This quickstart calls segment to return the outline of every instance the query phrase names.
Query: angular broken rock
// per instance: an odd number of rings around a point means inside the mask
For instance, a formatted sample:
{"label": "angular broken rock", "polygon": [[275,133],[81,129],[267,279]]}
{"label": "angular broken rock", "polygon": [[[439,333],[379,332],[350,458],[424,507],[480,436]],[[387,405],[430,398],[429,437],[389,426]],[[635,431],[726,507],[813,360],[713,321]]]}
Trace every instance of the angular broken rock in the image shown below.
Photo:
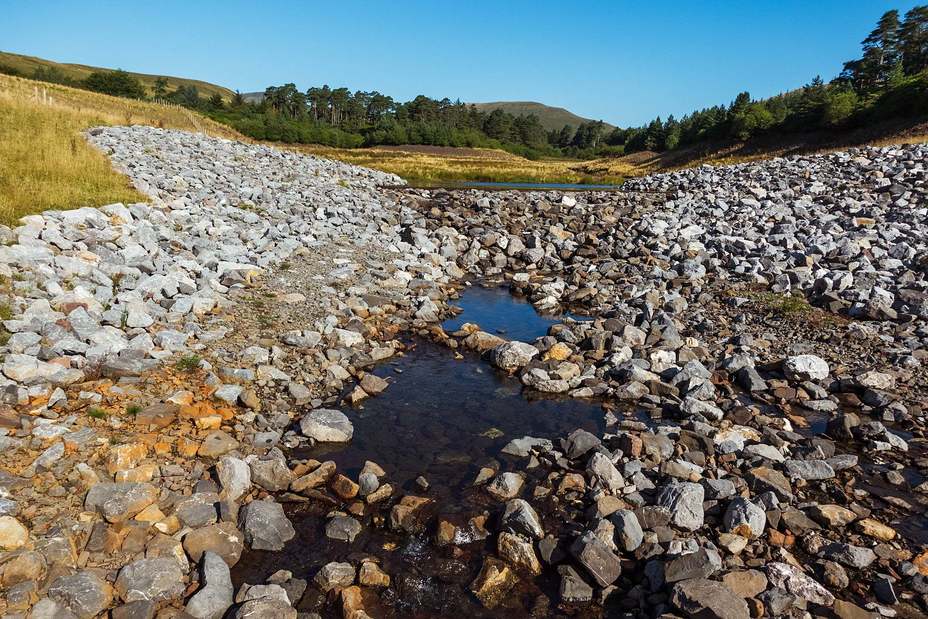
{"label": "angular broken rock", "polygon": [[704,520],[704,489],[700,484],[688,482],[676,482],[661,487],[657,496],[656,505],[667,508],[671,515],[671,522],[678,527],[692,531],[702,527]]}
{"label": "angular broken rock", "polygon": [[614,553],[592,532],[588,531],[574,542],[570,551],[577,560],[602,587],[608,586],[617,580],[621,573],[621,565],[619,557]]}
{"label": "angular broken rock", "polygon": [[322,567],[316,575],[314,581],[325,593],[335,588],[342,588],[347,587],[353,584],[355,577],[355,569],[350,563],[340,562],[330,562]]}
{"label": "angular broken rock", "polygon": [[835,599],[833,595],[820,584],[797,568],[786,563],[778,562],[770,562],[765,567],[769,581],[775,586],[785,590],[794,595],[812,603],[827,606],[832,605]]}
{"label": "angular broken rock", "polygon": [[525,570],[536,575],[541,573],[541,565],[534,551],[531,541],[519,535],[504,531],[499,534],[498,539],[498,554],[505,560],[517,568]]}
{"label": "angular broken rock", "polygon": [[484,560],[481,570],[470,586],[471,590],[474,594],[486,608],[493,609],[499,604],[518,581],[517,577],[511,568],[505,563],[493,557],[487,556]]}
{"label": "angular broken rock", "polygon": [[279,551],[283,549],[286,543],[295,536],[295,530],[285,514],[281,505],[271,499],[253,501],[243,508],[239,517],[240,526],[244,533],[246,542],[255,550],[266,550]]}
{"label": "angular broken rock", "polygon": [[544,537],[544,531],[539,516],[530,504],[523,499],[516,498],[507,501],[501,521],[501,528],[505,531],[509,531],[529,537],[533,537],[540,540]]}
{"label": "angular broken rock", "polygon": [[53,581],[48,590],[48,597],[65,607],[81,619],[88,619],[98,616],[111,605],[113,598],[113,590],[111,585],[89,570],[83,570],[71,575],[62,576]]}
{"label": "angular broken rock", "polygon": [[807,354],[788,357],[783,363],[783,370],[785,375],[791,380],[799,382],[806,381],[821,381],[828,377],[830,371],[827,362],[819,357]]}
{"label": "angular broken rock", "polygon": [[722,583],[701,578],[680,581],[675,584],[671,592],[671,603],[689,617],[710,617],[718,619],[749,619],[750,615],[749,608],[744,598],[736,594]]}
{"label": "angular broken rock", "polygon": [[736,497],[729,504],[724,515],[723,520],[725,531],[751,539],[759,537],[763,534],[766,524],[766,513],[761,507],[742,497]]}
{"label": "angular broken rock", "polygon": [[516,341],[511,341],[503,344],[495,348],[489,353],[491,363],[498,368],[508,371],[514,371],[526,366],[539,352],[537,348],[527,343]]}
{"label": "angular broken rock", "polygon": [[500,500],[506,500],[511,499],[517,496],[521,490],[524,483],[524,478],[520,473],[512,472],[505,472],[495,477],[487,486],[487,492]]}
{"label": "angular broken rock", "polygon": [[121,523],[133,517],[158,499],[158,489],[150,483],[132,482],[117,483],[105,482],[92,485],[85,498],[85,509],[101,513],[107,521],[114,523]]}
{"label": "angular broken rock", "polygon": [[302,434],[319,442],[349,442],[353,435],[353,426],[345,414],[340,411],[332,409],[315,409],[301,419],[300,426]]}
{"label": "angular broken rock", "polygon": [[822,460],[786,460],[783,465],[791,479],[800,479],[809,481],[813,481],[829,479],[835,477],[835,473],[831,466],[826,462]]}
{"label": "angular broken rock", "polygon": [[614,526],[614,536],[616,544],[620,549],[630,553],[634,551],[643,543],[644,534],[640,523],[635,512],[625,509],[619,509],[609,517]]}
{"label": "angular broken rock", "polygon": [[204,554],[208,552],[218,555],[231,567],[237,564],[244,549],[244,537],[241,531],[231,522],[221,522],[196,529],[186,534],[183,539],[183,548],[193,561],[199,562]]}
{"label": "angular broken rock", "polygon": [[185,609],[186,613],[197,619],[221,619],[233,603],[234,589],[231,579],[229,567],[225,561],[217,554],[208,551],[203,554],[201,562],[201,587],[188,601]]}
{"label": "angular broken rock", "polygon": [[821,556],[832,560],[852,568],[861,569],[866,568],[878,558],[872,549],[839,542],[833,542],[821,550]]}
{"label": "angular broken rock", "polygon": [[123,567],[119,572],[115,586],[116,591],[122,600],[128,603],[140,600],[161,601],[168,601],[180,598],[185,588],[184,577],[176,560],[169,557],[157,557],[140,559]]}

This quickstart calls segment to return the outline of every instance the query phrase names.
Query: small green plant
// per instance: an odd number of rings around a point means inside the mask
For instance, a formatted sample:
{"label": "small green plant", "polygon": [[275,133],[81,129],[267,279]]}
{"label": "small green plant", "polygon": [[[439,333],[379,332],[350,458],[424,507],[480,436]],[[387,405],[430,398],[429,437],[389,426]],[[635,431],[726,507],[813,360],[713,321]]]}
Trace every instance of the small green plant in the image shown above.
{"label": "small green plant", "polygon": [[92,407],[88,409],[88,416],[89,416],[95,419],[105,419],[107,415],[105,411],[98,407]]}
{"label": "small green plant", "polygon": [[138,415],[141,412],[142,408],[141,406],[134,404],[126,406],[126,413],[131,416],[134,417]]}
{"label": "small green plant", "polygon": [[345,188],[349,188],[350,186],[347,180],[341,179],[339,180],[338,180],[337,184]]}
{"label": "small green plant", "polygon": [[7,303],[0,303],[0,320],[10,320],[13,315],[13,311],[11,306]]}
{"label": "small green plant", "polygon": [[191,355],[187,355],[178,360],[175,367],[180,371],[191,372],[197,369],[201,363],[201,359],[198,355],[192,354]]}
{"label": "small green plant", "polygon": [[283,270],[289,270],[291,267],[291,263],[288,261],[282,261],[280,264],[280,268]]}
{"label": "small green plant", "polygon": [[811,312],[813,308],[804,297],[800,296],[770,293],[764,293],[757,296],[757,301],[770,311],[779,314],[786,316],[798,316],[805,315]]}

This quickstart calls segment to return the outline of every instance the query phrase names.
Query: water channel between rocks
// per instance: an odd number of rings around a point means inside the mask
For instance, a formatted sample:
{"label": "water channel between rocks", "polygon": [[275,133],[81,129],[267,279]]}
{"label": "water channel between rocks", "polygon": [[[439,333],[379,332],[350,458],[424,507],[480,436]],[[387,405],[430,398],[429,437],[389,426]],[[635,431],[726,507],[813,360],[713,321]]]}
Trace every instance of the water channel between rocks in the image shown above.
{"label": "water channel between rocks", "polygon": [[[350,444],[324,444],[290,453],[291,457],[335,461],[339,470],[355,479],[367,459],[377,463],[386,470],[386,480],[400,488],[399,494],[414,494],[436,499],[438,513],[471,516],[485,509],[492,512],[496,505],[471,485],[480,466],[495,460],[504,471],[513,465],[500,451],[509,440],[527,435],[555,439],[579,427],[601,435],[604,425],[604,412],[599,403],[558,397],[527,397],[519,381],[496,370],[474,353],[464,352],[460,359],[449,349],[421,338],[412,338],[405,355],[379,364],[372,371],[392,383],[386,391],[358,406],[342,405],[355,427]],[[394,580],[395,597],[387,612],[393,616],[428,616],[469,614],[477,617],[511,613],[512,609],[490,613],[469,596],[466,587],[479,570],[483,544],[473,544],[468,555],[451,558],[424,538],[395,535],[367,526],[352,544],[327,539],[324,534],[326,508],[293,503],[286,507],[298,535],[280,552],[246,551],[232,573],[236,585],[262,583],[274,572],[284,568],[309,581],[322,565],[360,553],[378,556]],[[505,288],[472,286],[455,302],[464,312],[442,324],[449,333],[465,322],[478,323],[482,329],[509,339],[532,341],[562,319],[538,314],[531,304],[510,294]],[[523,593],[527,609],[537,591],[532,583]],[[312,606],[314,591],[311,585],[298,609]],[[420,474],[430,483],[426,492],[414,483]]]}

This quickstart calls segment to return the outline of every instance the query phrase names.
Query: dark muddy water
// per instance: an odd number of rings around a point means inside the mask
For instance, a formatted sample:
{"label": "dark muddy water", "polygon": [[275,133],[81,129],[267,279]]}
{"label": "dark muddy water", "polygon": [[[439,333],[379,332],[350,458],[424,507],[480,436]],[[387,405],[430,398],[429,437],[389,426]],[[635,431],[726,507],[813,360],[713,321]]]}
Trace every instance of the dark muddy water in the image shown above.
{"label": "dark muddy water", "polygon": [[[415,338],[404,356],[382,363],[372,371],[392,383],[386,391],[356,407],[342,406],[354,424],[354,438],[348,445],[322,445],[292,453],[290,457],[334,460],[341,471],[354,479],[367,459],[385,468],[387,481],[406,492],[436,499],[435,513],[461,520],[482,512],[494,512],[498,504],[470,486],[480,466],[494,461],[503,470],[514,464],[498,452],[509,440],[527,435],[557,439],[580,426],[594,432],[603,431],[603,410],[597,402],[524,396],[520,382],[497,371],[475,354],[465,353],[463,359],[456,359],[452,350]],[[434,547],[427,536],[399,536],[371,526],[367,517],[363,533],[351,544],[329,540],[323,534],[325,508],[293,503],[286,507],[298,534],[281,553],[247,551],[233,571],[234,583],[260,583],[278,569],[289,569],[298,577],[310,580],[321,566],[333,560],[349,560],[368,553],[379,558],[395,584],[368,602],[383,616],[520,616],[529,612],[542,590],[551,590],[557,583],[526,582],[516,590],[506,608],[486,612],[468,591],[468,585],[479,570],[485,542],[464,545],[462,555]],[[559,319],[538,315],[531,305],[500,288],[474,287],[466,289],[457,303],[465,312],[444,324],[449,332],[469,321],[511,339],[531,340],[544,334]],[[319,594],[310,586],[299,609],[318,608]],[[421,475],[430,483],[427,492],[416,486],[415,479]],[[332,612],[338,603],[325,606]]]}

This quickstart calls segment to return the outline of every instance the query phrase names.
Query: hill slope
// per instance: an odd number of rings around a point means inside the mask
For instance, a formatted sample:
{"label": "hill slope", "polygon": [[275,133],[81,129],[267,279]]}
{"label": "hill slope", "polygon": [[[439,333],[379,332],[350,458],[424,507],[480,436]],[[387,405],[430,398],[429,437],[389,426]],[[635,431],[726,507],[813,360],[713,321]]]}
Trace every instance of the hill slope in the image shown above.
{"label": "hill slope", "polygon": [[[500,109],[515,116],[522,115],[535,114],[546,130],[560,129],[566,124],[576,128],[582,123],[590,122],[594,120],[579,116],[563,108],[549,106],[541,103],[528,101],[523,102],[515,101],[513,102],[502,102],[472,103],[477,109],[488,112],[496,109]],[[606,130],[612,130],[614,126],[605,122]]]}
{"label": "hill slope", "polygon": [[[0,64],[15,69],[21,73],[23,77],[31,78],[37,69],[49,70],[53,69],[58,71],[67,78],[74,80],[82,80],[95,71],[107,71],[113,69],[85,65],[66,63],[61,63],[36,57],[22,55],[0,51]],[[128,72],[140,80],[145,87],[150,90],[154,87],[154,83],[157,78],[162,77],[167,81],[169,90],[176,89],[179,85],[196,86],[201,96],[209,97],[216,93],[220,94],[224,100],[230,100],[234,94],[232,90],[205,81],[169,76]]]}

